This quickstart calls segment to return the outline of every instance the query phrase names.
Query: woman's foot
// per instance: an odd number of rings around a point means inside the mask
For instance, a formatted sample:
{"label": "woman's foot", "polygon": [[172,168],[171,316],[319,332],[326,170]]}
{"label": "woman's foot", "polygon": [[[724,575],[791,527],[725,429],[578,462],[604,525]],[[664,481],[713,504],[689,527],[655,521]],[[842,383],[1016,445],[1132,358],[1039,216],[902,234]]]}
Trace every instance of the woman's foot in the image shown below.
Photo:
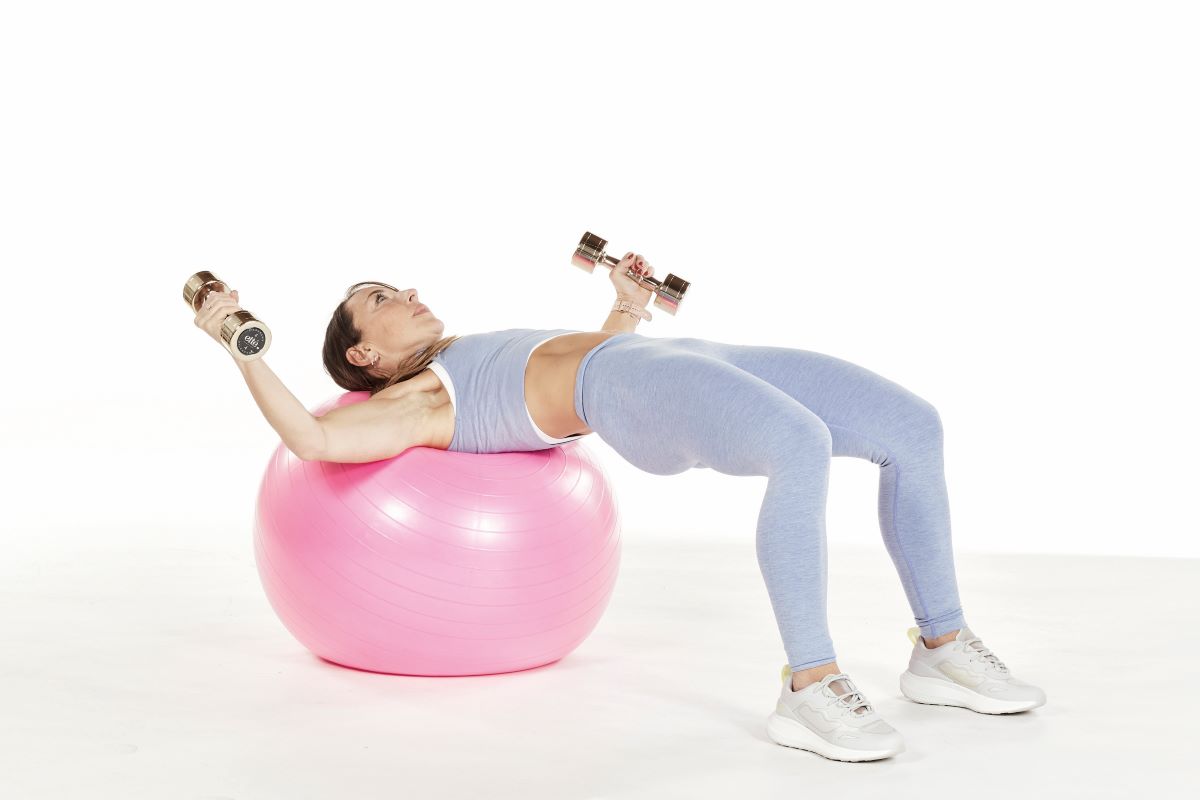
{"label": "woman's foot", "polygon": [[840,672],[827,675],[797,690],[793,689],[790,666],[785,665],[782,674],[782,687],[775,711],[767,719],[768,736],[778,744],[810,751],[830,759],[842,761],[865,761],[881,759],[903,752],[905,748],[901,735],[882,719],[845,673]]}
{"label": "woman's foot", "polygon": [[1029,710],[1045,704],[1046,694],[1038,687],[1013,677],[1009,668],[965,626],[953,639],[937,647],[927,647],[916,626],[906,632],[913,646],[908,669],[900,675],[900,689],[905,696],[918,703],[961,707],[981,713],[1002,714]]}

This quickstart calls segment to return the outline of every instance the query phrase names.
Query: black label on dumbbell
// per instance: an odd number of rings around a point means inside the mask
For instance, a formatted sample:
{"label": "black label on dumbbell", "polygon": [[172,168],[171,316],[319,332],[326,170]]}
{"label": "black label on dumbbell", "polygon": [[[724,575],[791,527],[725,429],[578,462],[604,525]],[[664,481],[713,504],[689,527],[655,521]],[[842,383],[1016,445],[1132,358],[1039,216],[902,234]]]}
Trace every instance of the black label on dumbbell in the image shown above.
{"label": "black label on dumbbell", "polygon": [[251,355],[260,352],[265,344],[266,338],[264,333],[261,328],[251,327],[243,330],[237,340],[237,347],[240,353],[247,355]]}

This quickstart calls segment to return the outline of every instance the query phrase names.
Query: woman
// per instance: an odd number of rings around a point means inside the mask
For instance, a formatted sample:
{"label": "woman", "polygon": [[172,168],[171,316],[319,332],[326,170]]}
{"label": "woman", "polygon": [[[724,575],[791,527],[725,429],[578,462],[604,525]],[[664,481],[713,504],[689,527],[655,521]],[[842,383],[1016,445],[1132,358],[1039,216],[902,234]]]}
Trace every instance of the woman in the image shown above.
{"label": "woman", "polygon": [[[545,449],[594,432],[629,462],[651,474],[672,475],[693,468],[710,468],[726,474],[769,478],[757,523],[756,554],[789,661],[776,709],[768,719],[768,733],[775,742],[845,761],[876,760],[904,751],[902,739],[839,668],[827,625],[825,504],[831,455],[865,458],[880,466],[879,517],[883,536],[918,626],[908,629],[913,648],[900,690],[915,702],[963,707],[983,713],[1021,712],[1045,703],[1043,690],[1018,679],[967,627],[957,590],[943,461],[941,420],[934,406],[902,387],[852,363],[819,353],[785,347],[733,345],[696,338],[649,338],[633,331],[652,294],[625,275],[626,269],[652,276],[654,269],[632,252],[609,272],[619,297],[601,332],[519,329],[443,338],[444,324],[410,291],[371,281],[350,287],[328,324],[323,354],[325,368],[340,387],[371,392],[371,399],[313,417],[260,360],[238,363],[264,413],[290,449],[303,459],[359,462],[391,457],[414,445],[474,453]],[[220,320],[237,309],[237,292],[212,297],[195,322],[218,341]]]}

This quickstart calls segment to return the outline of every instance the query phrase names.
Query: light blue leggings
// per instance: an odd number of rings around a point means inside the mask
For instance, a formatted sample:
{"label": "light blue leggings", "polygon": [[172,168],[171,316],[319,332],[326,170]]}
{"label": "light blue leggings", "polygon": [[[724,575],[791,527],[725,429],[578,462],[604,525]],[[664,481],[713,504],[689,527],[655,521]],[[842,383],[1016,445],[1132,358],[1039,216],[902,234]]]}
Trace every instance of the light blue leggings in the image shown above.
{"label": "light blue leggings", "polygon": [[826,503],[831,455],[865,458],[880,466],[878,513],[884,543],[895,566],[921,634],[928,639],[965,626],[954,569],[948,497],[944,475],[941,420],[934,406],[905,388],[853,363],[812,351],[778,346],[734,345],[696,338],[656,338],[625,332],[603,342],[585,356],[575,379],[575,410],[589,427],[627,461],[647,473],[670,476],[692,468],[709,468],[734,476],[766,476],[768,481],[757,523],[756,554],[792,670],[806,669],[837,660],[827,623]]}

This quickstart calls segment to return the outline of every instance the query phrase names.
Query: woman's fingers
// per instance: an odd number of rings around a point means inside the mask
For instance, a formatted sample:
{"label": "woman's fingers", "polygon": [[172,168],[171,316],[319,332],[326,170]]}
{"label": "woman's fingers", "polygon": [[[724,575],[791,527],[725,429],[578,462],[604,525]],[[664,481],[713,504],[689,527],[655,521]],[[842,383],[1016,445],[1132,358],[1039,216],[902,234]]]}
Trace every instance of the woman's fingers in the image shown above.
{"label": "woman's fingers", "polygon": [[206,294],[205,298],[195,316],[194,324],[219,343],[222,343],[221,328],[225,320],[228,316],[241,310],[238,301],[238,292],[234,290],[227,292],[221,292],[213,291]]}
{"label": "woman's fingers", "polygon": [[236,297],[226,293],[211,292],[206,297],[196,317],[196,323],[200,328],[219,316],[222,319],[239,309]]}
{"label": "woman's fingers", "polygon": [[653,274],[653,267],[646,262],[644,256],[631,250],[621,260],[619,264],[639,275],[644,275],[648,276]]}
{"label": "woman's fingers", "polygon": [[209,294],[202,305],[201,310],[197,313],[197,318],[202,326],[214,317],[218,310],[222,309],[226,306],[226,302],[214,294]]}

